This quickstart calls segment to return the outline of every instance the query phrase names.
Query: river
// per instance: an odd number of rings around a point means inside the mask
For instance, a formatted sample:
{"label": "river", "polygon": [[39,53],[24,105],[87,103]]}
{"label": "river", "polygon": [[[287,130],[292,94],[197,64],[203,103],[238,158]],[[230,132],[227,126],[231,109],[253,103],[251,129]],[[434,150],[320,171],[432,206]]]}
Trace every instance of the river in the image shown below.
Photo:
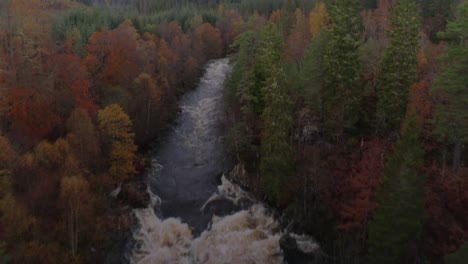
{"label": "river", "polygon": [[[183,96],[181,100],[181,111],[171,131],[152,156],[152,165],[148,171],[148,190],[152,200],[148,208],[134,210],[140,226],[133,234],[136,244],[130,258],[130,263],[283,263],[283,256],[279,243],[282,233],[278,222],[272,217],[261,203],[255,201],[251,195],[222,176],[233,165],[224,151],[222,124],[223,115],[222,96],[224,79],[231,69],[227,58],[210,62],[205,68],[205,72],[196,89]],[[313,243],[303,244],[310,247],[318,246]]]}

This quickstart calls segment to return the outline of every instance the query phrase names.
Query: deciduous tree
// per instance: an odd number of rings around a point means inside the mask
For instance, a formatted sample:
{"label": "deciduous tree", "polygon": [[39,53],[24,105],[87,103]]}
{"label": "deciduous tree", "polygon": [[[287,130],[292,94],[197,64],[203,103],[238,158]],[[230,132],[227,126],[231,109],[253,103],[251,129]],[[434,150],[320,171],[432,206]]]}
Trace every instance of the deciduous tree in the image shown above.
{"label": "deciduous tree", "polygon": [[134,134],[132,131],[132,124],[128,116],[118,104],[112,104],[100,111],[98,115],[99,125],[101,131],[103,135],[108,141],[108,149],[107,149],[109,169],[109,173],[112,183],[118,183],[126,179],[136,173],[135,167],[136,153],[137,148],[134,144]]}

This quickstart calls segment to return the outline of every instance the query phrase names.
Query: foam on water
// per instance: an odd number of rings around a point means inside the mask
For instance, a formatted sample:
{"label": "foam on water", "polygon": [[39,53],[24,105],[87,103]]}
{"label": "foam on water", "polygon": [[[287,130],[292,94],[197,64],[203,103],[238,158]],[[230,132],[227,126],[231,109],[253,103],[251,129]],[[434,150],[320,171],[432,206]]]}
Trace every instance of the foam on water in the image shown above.
{"label": "foam on water", "polygon": [[[148,191],[150,198],[148,208],[134,210],[139,226],[133,235],[136,244],[130,257],[130,263],[208,263],[283,263],[283,257],[279,243],[282,233],[278,224],[261,203],[257,202],[253,196],[225,178],[221,177],[221,185],[217,186],[217,177],[229,167],[228,158],[224,152],[222,124],[223,115],[222,84],[230,69],[227,58],[211,62],[207,65],[205,74],[195,90],[184,95],[181,101],[181,112],[174,124],[172,131],[160,145],[148,169]],[[298,246],[305,252],[312,250],[316,244],[305,237],[296,236]]]}
{"label": "foam on water", "polygon": [[[157,216],[152,206],[145,209],[135,209],[135,215],[141,227],[133,234],[137,244],[131,258],[131,263],[211,263],[215,264],[222,263],[282,263],[283,259],[279,243],[282,233],[278,231],[279,227],[277,222],[270,216],[264,206],[258,203],[247,209],[224,217],[213,216],[212,222],[209,228],[198,237],[194,238],[188,225],[175,218],[161,219]],[[219,190],[218,196],[225,198],[245,197],[247,193],[240,188],[223,177]],[[156,202],[160,199],[149,191]],[[158,202],[152,203],[157,206]]]}

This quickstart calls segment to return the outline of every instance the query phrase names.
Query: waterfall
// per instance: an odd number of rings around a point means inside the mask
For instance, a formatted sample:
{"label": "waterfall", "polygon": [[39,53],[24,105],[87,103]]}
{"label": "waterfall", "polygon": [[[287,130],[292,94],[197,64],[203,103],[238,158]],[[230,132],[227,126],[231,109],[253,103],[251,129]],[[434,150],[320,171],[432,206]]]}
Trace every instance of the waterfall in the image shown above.
{"label": "waterfall", "polygon": [[[147,208],[134,210],[139,226],[133,235],[136,244],[130,257],[130,263],[284,263],[283,256],[279,241],[283,233],[278,222],[271,215],[262,203],[255,200],[253,196],[222,176],[220,185],[218,182],[219,176],[232,165],[224,151],[222,131],[220,127],[223,117],[222,96],[223,82],[230,69],[227,58],[208,63],[203,77],[195,90],[188,93],[181,99],[181,111],[170,134],[153,155],[152,165],[148,170],[148,192],[152,200]],[[306,236],[293,235],[298,247],[306,253],[317,249],[318,245]]]}

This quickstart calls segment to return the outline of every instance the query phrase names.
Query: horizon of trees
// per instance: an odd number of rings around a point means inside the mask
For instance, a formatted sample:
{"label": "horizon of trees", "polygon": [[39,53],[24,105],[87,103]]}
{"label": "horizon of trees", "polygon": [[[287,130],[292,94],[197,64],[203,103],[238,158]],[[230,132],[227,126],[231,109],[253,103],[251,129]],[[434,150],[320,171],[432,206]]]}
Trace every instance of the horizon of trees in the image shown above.
{"label": "horizon of trees", "polygon": [[[113,245],[114,233],[132,228],[131,213],[122,209],[140,195],[134,180],[145,164],[142,155],[148,143],[157,139],[178,112],[178,97],[195,86],[208,60],[229,56],[233,69],[225,83],[227,149],[246,169],[254,192],[279,209],[300,229],[316,237],[331,263],[458,263],[466,255],[468,231],[467,105],[466,76],[468,61],[467,33],[468,3],[454,0],[397,0],[270,1],[240,0],[236,1],[62,0],[9,0],[0,2],[0,189],[0,263],[88,263],[104,261]],[[109,193],[122,184],[122,193],[119,199],[109,198]]]}

